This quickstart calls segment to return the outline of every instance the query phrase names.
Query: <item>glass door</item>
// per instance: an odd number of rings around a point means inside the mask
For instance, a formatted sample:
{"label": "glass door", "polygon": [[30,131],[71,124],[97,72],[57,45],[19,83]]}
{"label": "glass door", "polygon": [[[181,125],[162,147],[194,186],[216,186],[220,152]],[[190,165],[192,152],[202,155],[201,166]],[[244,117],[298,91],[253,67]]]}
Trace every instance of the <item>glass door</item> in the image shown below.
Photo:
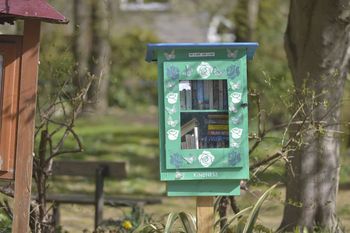
{"label": "glass door", "polygon": [[239,61],[225,60],[216,60],[212,61],[164,62],[164,101],[165,111],[164,115],[165,119],[166,169],[206,169],[229,168],[240,168],[248,155],[246,150],[248,141],[248,131],[247,122],[243,122],[241,119],[243,115],[247,115],[247,110],[246,105],[247,101],[246,78],[245,73],[241,73],[243,64]]}

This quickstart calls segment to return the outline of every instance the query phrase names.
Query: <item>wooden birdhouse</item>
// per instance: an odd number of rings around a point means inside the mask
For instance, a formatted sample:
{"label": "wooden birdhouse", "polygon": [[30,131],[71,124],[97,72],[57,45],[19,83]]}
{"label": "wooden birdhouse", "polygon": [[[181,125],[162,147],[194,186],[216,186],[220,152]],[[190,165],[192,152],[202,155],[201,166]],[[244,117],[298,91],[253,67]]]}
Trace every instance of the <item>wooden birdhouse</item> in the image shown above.
{"label": "wooden birdhouse", "polygon": [[24,24],[23,35],[0,35],[0,114],[1,118],[0,125],[0,179],[15,180],[14,209],[13,213],[14,219],[12,228],[13,232],[28,232],[29,214],[29,206],[31,194],[32,165],[34,138],[35,112],[37,88],[40,36],[40,29],[41,21],[52,23],[68,23],[67,19],[44,0],[0,0],[0,24],[13,23],[17,20],[23,20]]}

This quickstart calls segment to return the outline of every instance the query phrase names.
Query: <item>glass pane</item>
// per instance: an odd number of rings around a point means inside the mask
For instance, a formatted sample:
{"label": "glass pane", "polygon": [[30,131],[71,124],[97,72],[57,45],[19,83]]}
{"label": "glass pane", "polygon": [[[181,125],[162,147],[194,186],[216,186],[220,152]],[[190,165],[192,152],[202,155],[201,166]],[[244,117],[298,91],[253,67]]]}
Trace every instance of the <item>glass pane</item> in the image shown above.
{"label": "glass pane", "polygon": [[228,106],[227,95],[227,80],[195,80],[183,81],[185,80],[179,82],[180,98],[180,104],[181,110],[227,110]]}
{"label": "glass pane", "polygon": [[228,113],[213,113],[199,112],[195,113],[191,112],[181,112],[181,149],[191,149],[214,148],[229,148],[229,134],[228,117]]}

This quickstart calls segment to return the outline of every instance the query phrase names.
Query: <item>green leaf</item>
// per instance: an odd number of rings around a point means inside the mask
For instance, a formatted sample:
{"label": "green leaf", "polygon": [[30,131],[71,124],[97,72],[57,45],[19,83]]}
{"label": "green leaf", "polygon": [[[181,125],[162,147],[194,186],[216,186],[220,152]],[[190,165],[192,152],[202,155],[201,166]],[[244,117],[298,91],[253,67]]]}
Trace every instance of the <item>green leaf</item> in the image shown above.
{"label": "green leaf", "polygon": [[196,223],[194,218],[190,215],[184,212],[179,212],[181,213],[170,213],[168,217],[164,231],[164,233],[171,233],[171,230],[173,230],[173,227],[178,218],[180,220],[184,229],[184,232],[189,233],[196,233]]}
{"label": "green leaf", "polygon": [[248,217],[247,222],[244,228],[242,233],[249,233],[253,232],[253,229],[255,224],[261,207],[263,203],[267,198],[270,194],[273,189],[278,185],[276,184],[275,184],[264,193],[258,200],[254,206],[253,209]]}
{"label": "green leaf", "polygon": [[168,216],[166,224],[164,231],[164,233],[171,233],[170,231],[172,228],[174,224],[179,216],[177,213],[170,213]]}
{"label": "green leaf", "polygon": [[179,217],[181,221],[184,228],[185,232],[190,233],[196,233],[196,221],[191,215],[184,212],[180,212],[179,215]]}
{"label": "green leaf", "polygon": [[[250,207],[248,207],[242,210],[233,216],[224,226],[220,231],[220,233],[222,233],[226,232],[227,228],[231,225],[233,221],[242,216],[247,212],[253,208],[251,205]],[[218,223],[222,220],[220,218],[215,224],[215,225],[220,224]]]}

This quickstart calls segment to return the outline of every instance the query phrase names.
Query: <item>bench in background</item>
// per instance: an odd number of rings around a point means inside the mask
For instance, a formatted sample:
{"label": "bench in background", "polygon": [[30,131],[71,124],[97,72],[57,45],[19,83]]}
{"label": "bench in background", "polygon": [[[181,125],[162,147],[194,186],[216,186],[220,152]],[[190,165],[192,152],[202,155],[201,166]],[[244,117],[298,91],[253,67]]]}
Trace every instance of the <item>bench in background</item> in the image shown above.
{"label": "bench in background", "polygon": [[90,177],[95,177],[95,196],[84,194],[47,194],[47,201],[54,203],[53,214],[55,224],[58,225],[60,221],[60,213],[59,208],[60,204],[73,204],[90,205],[94,204],[95,208],[95,229],[102,223],[103,217],[103,209],[104,205],[119,207],[122,206],[132,206],[130,207],[157,204],[161,204],[161,198],[134,198],[111,196],[105,196],[103,191],[104,187],[104,180],[106,177],[113,178],[118,180],[125,179],[127,175],[125,162],[76,161],[54,161],[53,166],[53,176],[71,176]]}

